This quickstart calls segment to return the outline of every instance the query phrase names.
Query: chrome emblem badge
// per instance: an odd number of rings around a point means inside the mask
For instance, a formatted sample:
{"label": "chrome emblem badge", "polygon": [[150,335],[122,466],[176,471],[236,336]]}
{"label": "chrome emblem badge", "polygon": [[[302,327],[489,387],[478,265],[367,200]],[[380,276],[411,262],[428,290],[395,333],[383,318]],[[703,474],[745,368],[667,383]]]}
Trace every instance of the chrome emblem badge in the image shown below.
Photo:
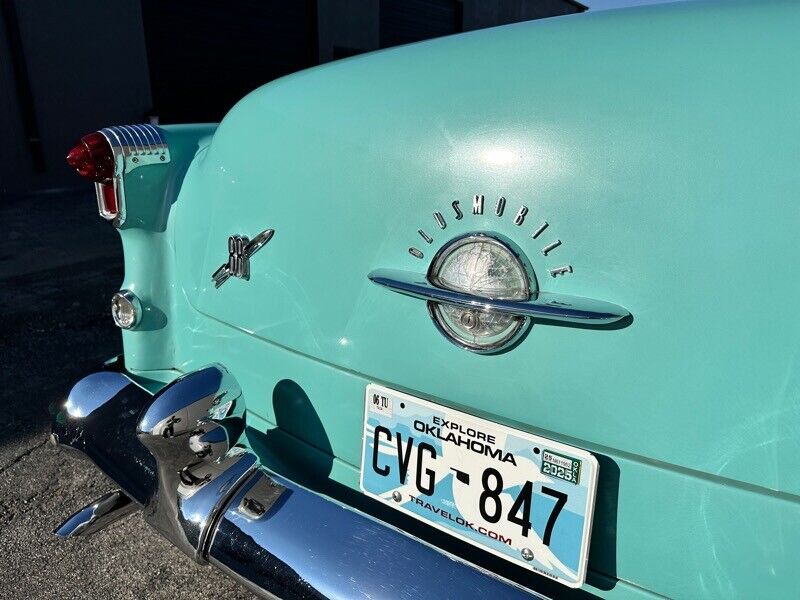
{"label": "chrome emblem badge", "polygon": [[[489,202],[483,194],[474,194],[471,200],[453,200],[450,204],[452,211],[441,206],[431,214],[436,227],[420,228],[415,232],[424,243],[410,246],[407,251],[415,260],[401,263],[400,268],[376,268],[367,275],[371,281],[399,294],[426,301],[429,316],[440,333],[457,347],[481,354],[494,354],[512,349],[523,339],[534,323],[575,327],[614,329],[628,326],[633,321],[630,312],[622,306],[597,299],[569,295],[541,288],[555,286],[555,281],[573,273],[573,266],[559,258],[566,244],[553,234],[557,228],[523,204],[513,206],[503,195]],[[539,280],[528,258],[513,241],[504,235],[470,230],[472,222],[483,228],[506,230],[514,238],[525,238],[527,243],[542,244],[538,260],[540,273],[547,272],[551,277]],[[429,249],[434,253],[426,271],[414,268],[416,261],[425,261]],[[410,270],[402,269],[402,263],[411,266]],[[527,229],[534,217],[534,228]]]}
{"label": "chrome emblem badge", "polygon": [[250,258],[259,250],[270,241],[274,234],[274,230],[268,229],[258,234],[251,241],[247,236],[233,235],[228,238],[228,260],[224,263],[213,273],[212,278],[217,289],[231,277],[235,277],[246,280],[250,279]]}

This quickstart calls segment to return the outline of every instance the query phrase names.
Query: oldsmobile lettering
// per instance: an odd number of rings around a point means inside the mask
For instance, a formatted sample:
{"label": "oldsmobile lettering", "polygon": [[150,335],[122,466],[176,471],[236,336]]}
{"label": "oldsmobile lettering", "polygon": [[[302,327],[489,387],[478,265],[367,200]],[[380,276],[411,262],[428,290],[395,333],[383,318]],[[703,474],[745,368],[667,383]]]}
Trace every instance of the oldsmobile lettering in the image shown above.
{"label": "oldsmobile lettering", "polygon": [[[486,199],[483,194],[475,194],[471,201],[471,215],[479,217],[483,216]],[[513,224],[518,227],[522,226],[530,210],[527,205],[521,204],[513,214]],[[506,196],[498,196],[494,203],[494,208],[488,210],[496,217],[503,217],[507,203]],[[553,278],[573,272],[572,265],[561,266],[548,269]],[[443,230],[447,228],[446,218],[443,211],[438,210],[433,212],[434,219],[439,229]],[[530,233],[530,239],[535,240],[549,227],[548,221],[543,220]],[[556,238],[541,249],[542,254],[546,257],[564,242]],[[455,200],[450,203],[456,220],[462,220],[464,216],[459,200]],[[427,244],[435,244],[435,238],[428,233],[423,229],[418,229],[418,233]],[[419,259],[424,259],[424,252],[413,246],[407,249],[411,255]]]}

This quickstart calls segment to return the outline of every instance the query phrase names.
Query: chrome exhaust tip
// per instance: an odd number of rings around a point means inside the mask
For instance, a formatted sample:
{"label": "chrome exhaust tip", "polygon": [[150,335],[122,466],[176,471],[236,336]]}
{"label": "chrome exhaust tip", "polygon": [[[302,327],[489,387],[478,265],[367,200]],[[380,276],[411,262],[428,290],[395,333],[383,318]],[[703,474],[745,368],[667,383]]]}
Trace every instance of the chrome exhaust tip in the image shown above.
{"label": "chrome exhaust tip", "polygon": [[62,538],[87,537],[113,523],[131,514],[141,508],[120,490],[114,490],[103,495],[69,517],[55,529],[54,534]]}

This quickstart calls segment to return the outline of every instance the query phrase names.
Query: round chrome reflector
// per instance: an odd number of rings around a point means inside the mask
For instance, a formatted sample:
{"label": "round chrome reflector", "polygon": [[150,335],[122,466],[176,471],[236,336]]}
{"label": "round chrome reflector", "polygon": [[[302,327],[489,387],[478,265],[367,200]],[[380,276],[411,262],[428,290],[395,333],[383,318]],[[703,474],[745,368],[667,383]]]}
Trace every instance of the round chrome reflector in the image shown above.
{"label": "round chrome reflector", "polygon": [[[429,282],[438,287],[485,299],[526,300],[530,298],[532,280],[519,254],[506,243],[488,235],[475,233],[454,239],[442,248],[432,262],[428,275]],[[529,322],[527,318],[480,309],[480,302],[469,308],[441,303],[429,302],[429,311],[438,328],[454,343],[464,348],[478,352],[497,352],[511,345],[524,331]]]}
{"label": "round chrome reflector", "polygon": [[128,290],[121,290],[113,295],[111,303],[111,310],[113,319],[116,325],[123,329],[130,329],[138,325],[141,319],[141,304],[137,296]]}

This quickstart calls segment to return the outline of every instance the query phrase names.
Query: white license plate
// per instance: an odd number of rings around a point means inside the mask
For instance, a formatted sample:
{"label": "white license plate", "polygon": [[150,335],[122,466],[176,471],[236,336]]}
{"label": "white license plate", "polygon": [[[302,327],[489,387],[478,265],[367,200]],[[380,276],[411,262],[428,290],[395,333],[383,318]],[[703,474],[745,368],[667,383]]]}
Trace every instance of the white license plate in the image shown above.
{"label": "white license plate", "polygon": [[598,469],[597,460],[589,452],[485,420],[374,384],[367,385],[360,489],[367,494],[489,552],[571,587],[580,587],[585,579]]}

